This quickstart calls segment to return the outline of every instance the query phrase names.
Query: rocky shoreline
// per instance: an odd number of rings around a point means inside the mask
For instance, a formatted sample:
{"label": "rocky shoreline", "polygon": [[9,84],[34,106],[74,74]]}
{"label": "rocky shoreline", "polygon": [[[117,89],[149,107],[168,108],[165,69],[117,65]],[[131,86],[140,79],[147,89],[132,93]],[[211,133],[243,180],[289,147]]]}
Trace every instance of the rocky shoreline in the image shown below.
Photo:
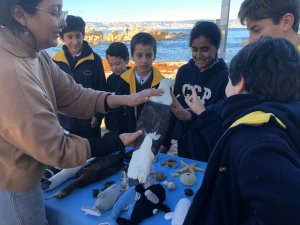
{"label": "rocky shoreline", "polygon": [[129,42],[136,33],[143,32],[149,33],[157,40],[174,40],[178,37],[186,36],[186,34],[181,32],[169,32],[162,30],[158,29],[146,28],[126,29],[121,31],[118,31],[114,30],[106,34],[91,27],[87,27],[85,31],[85,39],[89,44],[93,45],[97,45],[102,42]]}

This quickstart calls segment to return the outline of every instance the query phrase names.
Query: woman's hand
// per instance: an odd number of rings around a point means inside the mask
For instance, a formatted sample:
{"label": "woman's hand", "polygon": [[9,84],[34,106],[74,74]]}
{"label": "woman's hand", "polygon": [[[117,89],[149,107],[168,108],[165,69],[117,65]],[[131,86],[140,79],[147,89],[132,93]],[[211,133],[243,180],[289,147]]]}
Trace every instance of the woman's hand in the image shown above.
{"label": "woman's hand", "polygon": [[162,89],[156,89],[152,88],[150,89],[146,89],[137,93],[129,95],[128,96],[128,100],[126,104],[128,106],[136,106],[143,103],[147,102],[151,96],[161,96],[164,92],[164,90]]}
{"label": "woman's hand", "polygon": [[185,110],[174,95],[175,94],[171,93],[172,95],[172,99],[173,101],[171,106],[173,114],[180,120],[184,120],[185,121],[190,120],[192,119],[192,115],[186,108]]}
{"label": "woman's hand", "polygon": [[195,114],[200,115],[204,110],[205,112],[205,107],[203,103],[199,98],[194,88],[192,86],[191,91],[192,89],[192,95],[187,98],[185,98],[185,101],[186,103],[189,107]]}
{"label": "woman's hand", "polygon": [[138,130],[140,131],[137,131],[133,133],[124,133],[119,135],[119,137],[123,143],[125,147],[126,146],[130,146],[133,145],[134,141],[142,134],[142,130]]}
{"label": "woman's hand", "polygon": [[107,102],[110,108],[114,108],[120,106],[126,105],[127,106],[136,106],[143,103],[147,102],[151,96],[161,96],[164,92],[164,90],[151,88],[152,89],[146,89],[140,92],[129,95],[109,95],[107,98]]}

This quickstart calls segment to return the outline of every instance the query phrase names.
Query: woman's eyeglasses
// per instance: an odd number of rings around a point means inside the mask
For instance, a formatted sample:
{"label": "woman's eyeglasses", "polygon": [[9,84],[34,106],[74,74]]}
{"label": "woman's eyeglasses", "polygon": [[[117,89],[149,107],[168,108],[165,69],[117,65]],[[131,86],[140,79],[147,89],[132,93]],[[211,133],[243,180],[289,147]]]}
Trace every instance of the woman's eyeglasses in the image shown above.
{"label": "woman's eyeglasses", "polygon": [[37,7],[31,6],[34,8],[39,10],[44,11],[48,13],[52,16],[57,19],[58,24],[61,24],[64,20],[65,22],[68,14],[68,11],[61,11],[57,12],[46,9],[40,8],[41,7]]}

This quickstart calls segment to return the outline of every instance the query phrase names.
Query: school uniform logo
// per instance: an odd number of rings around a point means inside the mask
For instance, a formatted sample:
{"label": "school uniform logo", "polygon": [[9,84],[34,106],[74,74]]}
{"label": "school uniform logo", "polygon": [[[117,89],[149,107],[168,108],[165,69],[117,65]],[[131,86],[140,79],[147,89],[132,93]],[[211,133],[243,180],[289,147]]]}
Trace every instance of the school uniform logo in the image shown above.
{"label": "school uniform logo", "polygon": [[92,76],[93,74],[94,73],[90,70],[86,70],[88,69],[82,71],[83,75],[88,76]]}
{"label": "school uniform logo", "polygon": [[227,167],[223,166],[219,168],[219,172],[224,172],[228,170]]}
{"label": "school uniform logo", "polygon": [[188,84],[184,84],[182,88],[182,92],[185,97],[189,97],[192,93],[191,87],[195,87],[194,88],[200,100],[205,104],[205,101],[210,99],[212,94],[211,89],[210,89],[206,87],[202,87],[198,85],[193,85],[195,86]]}

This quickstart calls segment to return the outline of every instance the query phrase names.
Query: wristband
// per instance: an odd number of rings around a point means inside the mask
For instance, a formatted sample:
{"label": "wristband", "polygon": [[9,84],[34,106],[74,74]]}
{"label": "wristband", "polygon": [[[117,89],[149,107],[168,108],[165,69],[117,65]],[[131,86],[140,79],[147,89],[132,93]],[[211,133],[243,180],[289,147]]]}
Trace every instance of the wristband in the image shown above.
{"label": "wristband", "polygon": [[108,106],[107,98],[109,95],[113,95],[110,93],[106,95],[104,101],[104,106],[105,112],[108,112],[112,110],[112,108],[110,108],[109,104]]}

